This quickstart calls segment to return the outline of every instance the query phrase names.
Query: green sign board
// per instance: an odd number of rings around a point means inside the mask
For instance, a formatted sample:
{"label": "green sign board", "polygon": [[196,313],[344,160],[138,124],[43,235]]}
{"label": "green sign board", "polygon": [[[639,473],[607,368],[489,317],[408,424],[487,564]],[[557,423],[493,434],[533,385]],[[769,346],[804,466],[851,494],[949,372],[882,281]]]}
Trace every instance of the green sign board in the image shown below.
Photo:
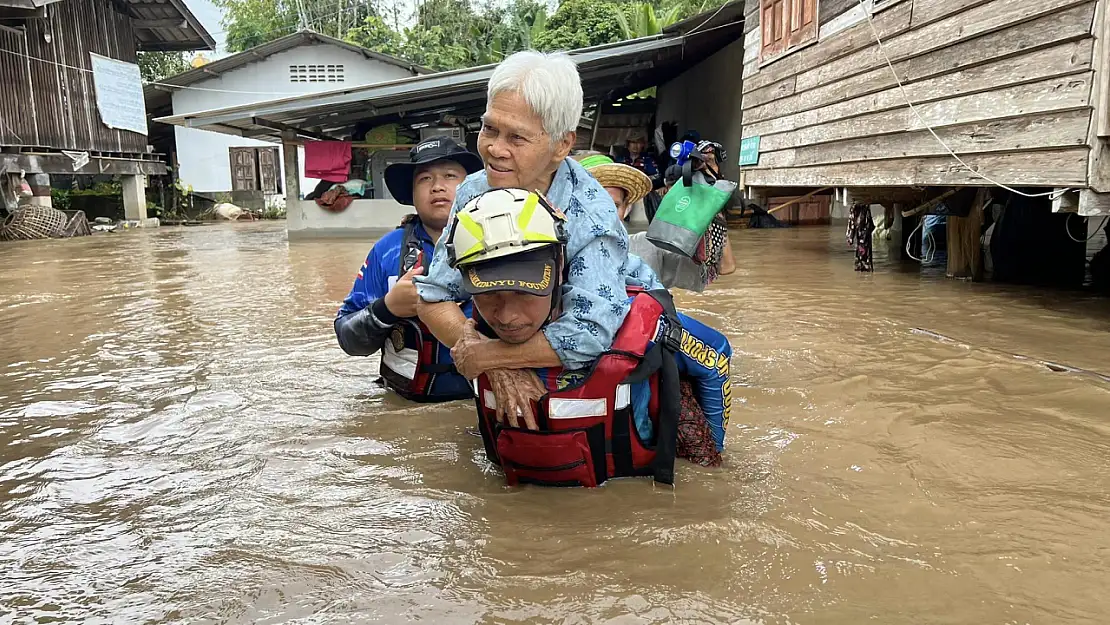
{"label": "green sign board", "polygon": [[760,136],[755,136],[742,139],[739,154],[739,166],[755,165],[758,163],[760,140]]}

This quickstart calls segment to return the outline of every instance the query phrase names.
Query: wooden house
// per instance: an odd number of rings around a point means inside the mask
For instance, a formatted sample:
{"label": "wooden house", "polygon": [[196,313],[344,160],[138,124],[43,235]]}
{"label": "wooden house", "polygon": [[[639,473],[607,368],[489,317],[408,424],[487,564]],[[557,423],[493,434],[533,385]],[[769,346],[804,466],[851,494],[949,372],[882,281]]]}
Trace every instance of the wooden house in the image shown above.
{"label": "wooden house", "polygon": [[[45,194],[44,202],[48,202],[50,174],[117,174],[123,176],[125,207],[130,218],[144,217],[143,176],[166,173],[165,164],[149,151],[146,133],[105,124],[104,111],[99,109],[94,71],[94,58],[136,63],[138,51],[178,51],[215,48],[214,41],[181,0],[0,0],[0,176],[25,173],[36,195]],[[129,101],[142,101],[141,86]]]}
{"label": "wooden house", "polygon": [[[747,0],[744,48],[740,180],[750,197],[797,196],[809,190],[830,187],[878,202],[913,202],[915,193],[926,187],[989,187],[995,183],[1060,191],[1054,210],[1078,211],[1082,215],[1110,214],[1110,14],[1110,0]],[[973,171],[954,158],[948,148],[957,154]]]}

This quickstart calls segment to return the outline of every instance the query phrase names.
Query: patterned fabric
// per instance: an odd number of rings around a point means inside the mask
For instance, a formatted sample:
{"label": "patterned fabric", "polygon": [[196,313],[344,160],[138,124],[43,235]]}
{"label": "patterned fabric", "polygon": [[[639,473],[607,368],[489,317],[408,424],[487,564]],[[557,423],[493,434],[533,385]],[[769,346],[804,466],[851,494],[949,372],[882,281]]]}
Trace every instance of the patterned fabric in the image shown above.
{"label": "patterned fabric", "polygon": [[[542,330],[565,368],[575,369],[587,366],[609,348],[629,309],[625,294],[626,284],[651,289],[663,288],[652,269],[638,257],[628,253],[629,242],[627,232],[619,220],[612,199],[594,178],[574,160],[567,158],[560,166],[546,195],[550,202],[567,215],[567,282],[562,288],[564,313]],[[465,301],[470,297],[462,289],[460,271],[449,266],[445,247],[447,228],[436,244],[431,263],[425,275],[414,279],[419,296],[428,302]],[[460,207],[490,188],[484,170],[470,175],[458,188],[449,223]]]}
{"label": "patterned fabric", "polygon": [[875,229],[870,206],[865,204],[855,204],[852,209],[850,214],[846,232],[847,245],[855,247],[855,270],[863,272],[873,272],[872,234]]}
{"label": "patterned fabric", "polygon": [[692,386],[689,381],[684,379],[680,382],[681,392],[677,447],[677,456],[706,467],[719,467],[722,461],[721,454],[717,449],[710,428],[703,411],[694,394]]}
{"label": "patterned fabric", "polygon": [[719,213],[714,218],[703,237],[706,258],[702,264],[704,284],[709,285],[717,279],[719,272],[721,259],[723,255],[724,247],[727,241],[727,221],[723,214]]}

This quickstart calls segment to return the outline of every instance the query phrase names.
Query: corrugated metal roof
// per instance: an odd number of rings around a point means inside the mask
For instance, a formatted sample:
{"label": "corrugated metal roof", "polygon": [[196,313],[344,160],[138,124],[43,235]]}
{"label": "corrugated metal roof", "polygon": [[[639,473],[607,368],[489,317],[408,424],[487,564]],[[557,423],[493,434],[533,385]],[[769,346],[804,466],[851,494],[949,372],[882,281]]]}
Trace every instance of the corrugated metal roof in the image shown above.
{"label": "corrugated metal roof", "polygon": [[[479,113],[484,110],[486,85],[495,64],[473,68],[444,72],[363,86],[274,100],[210,111],[158,118],[163,123],[267,140],[280,140],[282,130],[294,130],[303,136],[321,138],[347,138],[354,128],[378,125],[403,118],[410,123],[422,116],[433,116],[445,113],[460,116]],[[570,55],[578,65],[587,104],[612,100],[667,81],[741,36],[743,25],[742,7],[738,18],[729,7],[742,6],[742,2],[735,2],[704,15],[689,19],[687,28],[656,36],[572,51]]]}
{"label": "corrugated metal roof", "polygon": [[144,51],[181,51],[205,49],[214,50],[216,46],[215,41],[181,0],[124,0],[133,20],[137,49]]}

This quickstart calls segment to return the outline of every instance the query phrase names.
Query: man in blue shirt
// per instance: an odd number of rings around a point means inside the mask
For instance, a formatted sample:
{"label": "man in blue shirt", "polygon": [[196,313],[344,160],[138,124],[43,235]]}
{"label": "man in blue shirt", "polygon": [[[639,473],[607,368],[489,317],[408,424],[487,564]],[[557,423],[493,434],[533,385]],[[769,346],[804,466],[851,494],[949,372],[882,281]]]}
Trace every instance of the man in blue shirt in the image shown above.
{"label": "man in blue shirt", "polygon": [[416,317],[417,294],[412,279],[424,272],[436,241],[446,225],[458,186],[468,174],[482,169],[481,160],[444,135],[421,142],[410,150],[410,163],[394,163],[385,169],[385,181],[393,197],[401,204],[414,206],[416,213],[406,217],[401,226],[378,241],[373,247],[358,273],[354,284],[334,322],[338,343],[351,356],[367,356],[382,351],[380,373],[388,387],[404,397],[416,401],[445,401],[472,397],[470,384],[455,371],[449,352]]}

